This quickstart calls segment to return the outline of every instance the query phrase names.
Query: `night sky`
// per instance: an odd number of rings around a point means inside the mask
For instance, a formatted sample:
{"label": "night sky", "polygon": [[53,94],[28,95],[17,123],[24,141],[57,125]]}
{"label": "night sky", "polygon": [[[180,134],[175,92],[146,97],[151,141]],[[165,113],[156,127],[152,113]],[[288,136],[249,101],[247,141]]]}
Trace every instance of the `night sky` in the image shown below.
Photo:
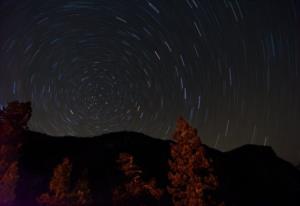
{"label": "night sky", "polygon": [[176,117],[183,116],[197,129],[204,142],[209,145],[225,151],[247,143],[271,145],[280,156],[292,162],[300,162],[300,70],[299,66],[300,48],[299,40],[300,32],[299,1],[293,0],[120,0],[0,0],[0,104],[4,105],[10,100],[33,101],[33,115],[30,125],[31,129],[53,135],[91,136],[114,131],[131,130],[166,139],[173,133]]}

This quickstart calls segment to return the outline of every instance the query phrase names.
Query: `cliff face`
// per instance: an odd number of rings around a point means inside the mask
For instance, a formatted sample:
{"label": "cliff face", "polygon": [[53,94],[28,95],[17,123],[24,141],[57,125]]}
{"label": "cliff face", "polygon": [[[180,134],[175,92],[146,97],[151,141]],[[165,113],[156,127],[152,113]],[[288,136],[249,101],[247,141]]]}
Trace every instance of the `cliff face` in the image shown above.
{"label": "cliff face", "polygon": [[[47,191],[48,183],[51,177],[54,167],[61,162],[64,157],[69,157],[73,164],[73,169],[72,176],[76,177],[80,175],[83,170],[87,172],[93,196],[98,205],[111,205],[111,191],[120,181],[121,175],[115,162],[117,157],[120,152],[126,152],[132,154],[136,160],[136,164],[140,166],[144,172],[145,178],[155,177],[158,182],[158,186],[164,188],[168,182],[167,178],[170,141],[155,139],[140,133],[130,132],[122,132],[107,134],[98,137],[88,138],[62,137],[53,137],[30,131],[26,131],[20,158],[20,178],[17,189],[17,199],[18,205],[29,205],[34,206],[36,197],[43,192]],[[277,157],[270,147],[247,145],[228,152],[222,152],[206,147],[206,151],[210,158],[213,160],[216,172],[219,178],[220,187],[226,205],[236,206],[245,206],[300,205],[300,172],[292,165]],[[166,199],[166,205],[171,203]]]}

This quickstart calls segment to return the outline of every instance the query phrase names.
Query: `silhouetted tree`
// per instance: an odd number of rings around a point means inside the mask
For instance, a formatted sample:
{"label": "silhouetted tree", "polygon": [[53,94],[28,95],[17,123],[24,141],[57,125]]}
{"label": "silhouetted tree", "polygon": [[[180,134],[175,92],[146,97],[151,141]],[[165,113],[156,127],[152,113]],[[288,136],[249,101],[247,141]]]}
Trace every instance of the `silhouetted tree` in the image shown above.
{"label": "silhouetted tree", "polygon": [[91,203],[90,192],[87,181],[86,179],[79,179],[76,186],[72,191],[70,188],[71,183],[70,181],[72,168],[72,164],[68,158],[65,158],[62,163],[57,166],[54,170],[52,178],[49,185],[49,192],[43,194],[37,198],[37,202],[41,205],[50,206],[87,206]]}
{"label": "silhouetted tree", "polygon": [[12,139],[8,138],[14,136],[16,131],[15,130],[12,124],[9,120],[5,119],[0,119],[0,133],[1,143],[5,142],[6,143]]}
{"label": "silhouetted tree", "polygon": [[176,129],[173,138],[174,142],[171,146],[171,158],[169,161],[170,171],[168,175],[170,183],[168,190],[172,198],[174,206],[209,206],[220,205],[212,195],[218,186],[217,178],[213,173],[213,168],[210,161],[206,156],[204,148],[200,139],[197,135],[197,130],[189,126],[189,124],[182,118],[178,118],[176,125]]}
{"label": "silhouetted tree", "polygon": [[142,178],[142,172],[140,168],[134,164],[134,160],[132,155],[125,153],[121,153],[117,162],[126,179],[124,183],[118,187],[113,191],[113,204],[117,206],[139,206],[154,205],[158,205],[159,200],[163,193],[163,191],[156,186],[156,180],[152,179],[146,183]]}
{"label": "silhouetted tree", "polygon": [[31,107],[29,102],[25,103],[20,103],[16,101],[8,104],[7,107],[1,108],[0,113],[0,205],[3,206],[12,205],[16,197],[15,192],[17,182],[19,178],[18,169],[18,152],[21,146],[21,136],[24,129],[27,129],[27,125],[29,120],[31,116]]}
{"label": "silhouetted tree", "polygon": [[28,122],[31,116],[32,111],[30,102],[23,103],[17,102],[19,101],[15,101],[13,102],[8,103],[7,107],[2,108],[0,111],[0,143],[10,143],[8,144],[15,143],[19,141],[20,141],[21,135],[24,129],[28,129]]}

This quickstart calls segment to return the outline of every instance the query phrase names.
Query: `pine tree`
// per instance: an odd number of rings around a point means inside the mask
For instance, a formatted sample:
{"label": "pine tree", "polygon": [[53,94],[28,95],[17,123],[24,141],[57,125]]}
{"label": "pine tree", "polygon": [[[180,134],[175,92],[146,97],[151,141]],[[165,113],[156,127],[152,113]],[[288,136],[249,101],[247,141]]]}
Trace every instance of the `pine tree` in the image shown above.
{"label": "pine tree", "polygon": [[18,168],[17,161],[15,161],[7,166],[7,167],[0,177],[0,205],[3,206],[7,206],[12,205],[15,199],[15,191],[17,182],[19,177],[18,174]]}
{"label": "pine tree", "polygon": [[133,156],[127,153],[121,153],[117,162],[126,179],[124,183],[118,187],[113,191],[113,204],[117,206],[140,206],[153,205],[157,205],[163,193],[163,191],[156,186],[156,180],[152,179],[146,183],[142,178],[142,170],[138,166],[134,164],[134,160]]}
{"label": "pine tree", "polygon": [[174,206],[209,206],[218,205],[211,195],[218,187],[217,179],[213,172],[213,168],[210,161],[205,154],[205,150],[201,141],[197,134],[197,130],[189,126],[189,124],[182,118],[177,119],[176,129],[173,138],[174,142],[171,146],[171,158],[169,161],[170,171],[168,175],[170,183],[168,190],[172,198]]}
{"label": "pine tree", "polygon": [[9,103],[8,103],[7,107],[2,108],[0,111],[0,144],[15,144],[20,142],[20,138],[22,137],[22,132],[26,129],[28,129],[28,122],[31,116],[31,106],[30,102],[24,103],[20,103],[17,101]]}
{"label": "pine tree", "polygon": [[14,145],[6,144],[1,144],[0,147],[0,204],[1,206],[5,206],[12,205],[16,197],[15,191],[18,179],[19,179],[18,166],[17,155],[18,151],[18,147]]}
{"label": "pine tree", "polygon": [[90,190],[88,181],[86,177],[84,176],[82,176],[78,181],[72,193],[73,193],[73,197],[75,197],[76,201],[78,206],[87,206],[92,204],[91,192]]}
{"label": "pine tree", "polygon": [[72,165],[69,159],[65,158],[62,163],[57,166],[54,170],[52,178],[49,185],[49,193],[44,193],[37,198],[38,204],[46,206],[87,206],[91,204],[90,192],[87,181],[86,179],[80,179],[77,183],[75,188],[71,191],[71,184],[70,179],[71,177]]}
{"label": "pine tree", "polygon": [[18,156],[19,150],[21,146],[21,139],[23,130],[28,128],[27,125],[29,120],[31,116],[31,106],[29,102],[25,103],[20,103],[16,101],[8,104],[7,107],[1,108],[0,113],[0,205],[3,206],[12,205],[16,197],[15,191],[18,179],[19,179],[18,168]]}
{"label": "pine tree", "polygon": [[72,166],[70,160],[66,157],[61,164],[60,164],[54,169],[53,176],[50,182],[49,187],[49,193],[45,193],[40,196],[37,200],[40,205],[55,206],[67,206],[70,200],[69,199],[67,193],[69,191],[70,183],[70,178]]}

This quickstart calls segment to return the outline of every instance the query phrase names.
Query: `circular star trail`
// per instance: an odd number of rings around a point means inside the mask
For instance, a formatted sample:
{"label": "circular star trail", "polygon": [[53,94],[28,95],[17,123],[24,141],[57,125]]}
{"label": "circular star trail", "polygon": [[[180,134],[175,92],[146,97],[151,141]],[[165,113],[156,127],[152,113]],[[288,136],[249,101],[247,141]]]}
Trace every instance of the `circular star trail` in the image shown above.
{"label": "circular star trail", "polygon": [[33,117],[30,124],[30,129],[55,135],[95,136],[103,133],[124,130],[131,130],[166,139],[173,133],[176,117],[183,116],[198,129],[203,141],[211,146],[224,150],[248,143],[272,146],[282,156],[291,161],[300,161],[300,130],[298,125],[300,121],[299,44],[299,5],[294,0],[258,1],[226,0],[222,1],[192,0],[149,1],[145,0],[114,1],[102,0],[63,0],[45,1],[29,0],[19,1],[5,0],[0,3],[0,63],[0,104],[4,105],[10,100],[31,100],[33,105]]}

